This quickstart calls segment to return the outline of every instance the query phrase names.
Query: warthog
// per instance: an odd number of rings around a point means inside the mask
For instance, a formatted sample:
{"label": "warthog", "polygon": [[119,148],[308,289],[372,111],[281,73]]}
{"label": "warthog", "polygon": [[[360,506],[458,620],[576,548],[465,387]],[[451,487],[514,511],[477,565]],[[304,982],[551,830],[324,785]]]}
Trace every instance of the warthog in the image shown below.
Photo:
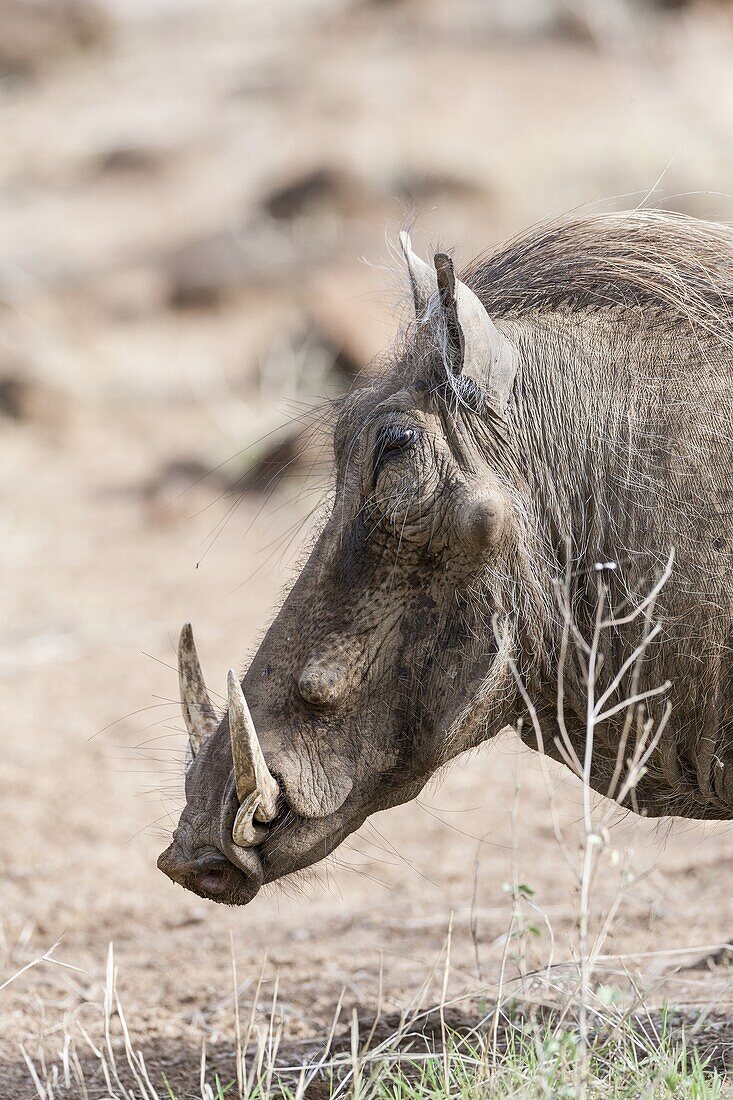
{"label": "warthog", "polygon": [[[591,634],[603,584],[612,626],[600,636],[597,690],[609,698],[595,731],[589,782],[599,791],[619,794],[617,757],[629,738],[625,695],[647,696],[637,715],[661,730],[624,799],[636,812],[713,819],[733,817],[733,695],[731,549],[733,494],[733,232],[721,226],[652,211],[574,219],[536,230],[473,265],[461,282],[444,252],[429,265],[415,256],[406,233],[401,238],[414,300],[414,316],[388,367],[345,400],[334,429],[334,503],[314,548],[242,680],[229,673],[227,712],[219,719],[207,695],[189,625],[183,628],[179,652],[182,705],[189,736],[185,809],[159,866],[169,877],[202,896],[230,904],[247,904],[263,885],[321,860],[374,812],[412,799],[444,763],[513,724],[527,742],[565,760],[584,757],[588,687],[582,660],[567,660],[567,618],[557,597],[557,578],[567,578],[567,602],[579,633]],[[638,662],[631,660],[639,639],[639,615],[622,614],[658,581],[673,546],[676,561],[655,609],[663,623]]]}

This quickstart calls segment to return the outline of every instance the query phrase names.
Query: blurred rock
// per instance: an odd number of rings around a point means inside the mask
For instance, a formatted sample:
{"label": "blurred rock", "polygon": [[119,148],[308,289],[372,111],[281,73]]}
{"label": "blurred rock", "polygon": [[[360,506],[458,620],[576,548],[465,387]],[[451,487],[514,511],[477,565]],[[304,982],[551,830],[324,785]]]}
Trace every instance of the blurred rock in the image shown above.
{"label": "blurred rock", "polygon": [[169,151],[149,146],[129,144],[131,145],[121,145],[104,150],[96,157],[95,168],[100,175],[148,175],[156,172],[163,168],[169,159]]}
{"label": "blurred rock", "polygon": [[223,496],[236,496],[270,492],[285,475],[299,472],[306,456],[308,437],[296,423],[292,426],[284,425],[273,443],[267,437],[259,448],[244,449],[240,464],[233,469],[214,465],[208,466],[196,458],[179,458],[165,463],[159,471],[136,485],[115,489],[115,495],[138,497],[146,508],[150,519],[159,524],[175,523],[188,520],[192,512],[206,507]]}
{"label": "blurred rock", "polygon": [[118,322],[130,322],[154,315],[165,308],[168,285],[164,272],[158,267],[151,263],[146,265],[122,267],[99,274],[95,280],[95,295],[101,306],[109,318]]}
{"label": "blurred rock", "polygon": [[175,309],[198,308],[209,308],[220,303],[227,294],[237,287],[251,282],[256,276],[256,270],[238,234],[222,231],[184,245],[173,254],[167,267],[170,281],[169,304]]}
{"label": "blurred rock", "polygon": [[484,198],[486,189],[475,182],[446,172],[421,171],[417,170],[405,172],[394,181],[393,190],[403,201],[413,203],[418,205],[443,200],[461,201]]}
{"label": "blurred rock", "polygon": [[[375,296],[375,276],[370,269],[350,264],[323,271],[310,285],[307,300],[312,338],[328,350],[336,371],[349,381],[370,370],[374,358],[393,340],[399,311],[400,286],[396,295],[397,301],[389,295]],[[407,287],[405,283],[405,299],[407,295]]]}
{"label": "blurred rock", "polygon": [[[435,30],[447,38],[467,41],[476,37],[497,36],[519,39],[544,38],[550,37],[588,40],[587,23],[584,0],[472,0],[453,0],[452,4],[444,0],[354,0],[356,9],[369,13],[370,9],[383,18],[393,15],[399,26]],[[614,0],[598,0],[604,5]]]}
{"label": "blurred rock", "polygon": [[96,47],[107,41],[110,33],[110,21],[104,10],[93,0],[0,0],[0,75],[33,76],[45,69],[47,65],[70,53]]}
{"label": "blurred rock", "polygon": [[261,223],[242,230],[222,230],[196,239],[175,250],[165,262],[164,267],[169,284],[168,303],[174,309],[210,308],[219,304],[235,292],[249,287],[256,289],[289,278],[297,268],[301,270],[315,257],[300,245],[296,248],[291,238],[280,231],[270,222],[270,226]]}
{"label": "blurred rock", "polygon": [[274,189],[263,201],[263,209],[272,217],[278,220],[290,220],[322,210],[348,216],[363,206],[366,198],[364,187],[354,176],[342,170],[321,166],[297,176],[283,185]]}
{"label": "blurred rock", "polygon": [[229,491],[230,483],[221,477],[220,472],[195,458],[175,458],[166,462],[154,473],[137,484],[120,486],[111,490],[112,495],[123,497],[136,497],[140,499],[151,521],[160,525],[164,525],[186,521],[192,513],[209,505],[213,495]]}
{"label": "blurred rock", "polygon": [[234,483],[229,490],[243,493],[250,492],[270,492],[286,474],[296,472],[295,468],[305,457],[304,445],[305,437],[298,425],[289,429],[284,437],[275,442],[264,451]]}
{"label": "blurred rock", "polygon": [[61,394],[54,388],[30,376],[20,367],[6,366],[0,367],[0,420],[8,420],[26,424],[34,424],[49,428],[56,429],[62,425],[66,416],[65,402]]}
{"label": "blurred rock", "polygon": [[25,418],[24,414],[27,394],[27,386],[26,381],[17,376],[0,377],[0,415],[13,420],[21,420]]}
{"label": "blurred rock", "polygon": [[343,326],[325,328],[314,318],[311,324],[308,340],[311,346],[318,349],[318,353],[331,364],[331,372],[347,386],[351,384],[368,365],[361,353],[363,349],[358,347],[358,342],[351,339],[351,333]]}

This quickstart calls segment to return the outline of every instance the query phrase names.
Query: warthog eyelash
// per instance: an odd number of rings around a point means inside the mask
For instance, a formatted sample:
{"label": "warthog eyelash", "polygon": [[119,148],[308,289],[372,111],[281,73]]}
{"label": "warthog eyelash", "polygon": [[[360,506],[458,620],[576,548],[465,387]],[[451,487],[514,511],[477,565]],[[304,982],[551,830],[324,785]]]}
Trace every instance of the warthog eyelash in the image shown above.
{"label": "warthog eyelash", "polygon": [[418,438],[418,433],[416,429],[393,424],[385,428],[380,434],[374,454],[373,465],[373,485],[381,469],[386,461],[401,454],[415,444]]}

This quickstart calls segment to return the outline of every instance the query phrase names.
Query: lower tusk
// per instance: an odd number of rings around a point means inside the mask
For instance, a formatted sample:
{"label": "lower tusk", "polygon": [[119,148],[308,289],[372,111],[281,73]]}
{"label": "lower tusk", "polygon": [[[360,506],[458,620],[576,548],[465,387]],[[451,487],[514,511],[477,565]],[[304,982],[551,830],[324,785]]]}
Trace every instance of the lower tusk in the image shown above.
{"label": "lower tusk", "polygon": [[257,790],[242,802],[238,809],[232,829],[232,840],[239,847],[252,847],[262,842],[266,834],[266,826],[258,821],[257,816],[261,801],[259,792]]}
{"label": "lower tusk", "polygon": [[240,846],[252,846],[263,839],[264,831],[256,824],[270,822],[276,817],[279,785],[268,769],[240,683],[234,672],[230,670],[228,676],[229,718],[230,733],[236,790],[240,805],[235,820],[232,832],[233,841]]}

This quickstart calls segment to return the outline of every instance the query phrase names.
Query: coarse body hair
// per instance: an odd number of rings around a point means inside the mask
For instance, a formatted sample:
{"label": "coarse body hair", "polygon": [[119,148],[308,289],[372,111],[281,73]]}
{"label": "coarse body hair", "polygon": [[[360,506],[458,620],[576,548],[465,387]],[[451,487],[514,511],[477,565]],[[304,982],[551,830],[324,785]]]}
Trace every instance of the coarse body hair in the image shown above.
{"label": "coarse body hair", "polygon": [[[673,549],[676,563],[657,605],[664,629],[644,654],[641,687],[672,681],[672,716],[634,796],[647,813],[726,819],[733,812],[733,229],[655,210],[566,219],[535,229],[474,264],[465,277],[497,325],[518,346],[520,363],[508,417],[507,462],[522,472],[528,513],[527,564],[551,603],[556,578],[571,577],[568,596],[580,633],[592,631],[601,585],[608,585],[615,610],[626,610],[650,589]],[[522,672],[544,718],[551,724],[557,709],[561,616],[549,615],[543,625],[542,653],[537,654],[537,623],[521,622],[521,613],[515,625]],[[602,724],[594,751],[594,786],[603,792],[616,763],[620,719]],[[639,623],[610,631],[603,642],[605,675],[610,678],[639,641]],[[586,686],[579,663],[565,673],[566,702],[578,715],[572,736],[582,750]],[[552,731],[544,746],[553,753]],[[614,562],[613,572],[596,566]]]}

